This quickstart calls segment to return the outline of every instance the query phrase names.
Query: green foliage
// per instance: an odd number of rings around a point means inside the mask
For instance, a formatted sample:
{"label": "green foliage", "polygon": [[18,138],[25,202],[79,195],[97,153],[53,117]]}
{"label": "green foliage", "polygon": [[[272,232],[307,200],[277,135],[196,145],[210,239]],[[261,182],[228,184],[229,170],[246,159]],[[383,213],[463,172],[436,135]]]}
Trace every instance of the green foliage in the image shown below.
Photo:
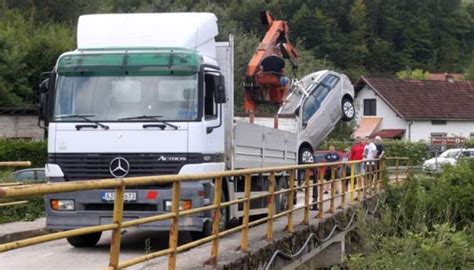
{"label": "green foliage", "polygon": [[41,142],[26,140],[0,140],[0,161],[32,161],[32,167],[43,167],[47,161],[47,146],[46,142]]}
{"label": "green foliage", "polygon": [[0,207],[0,224],[19,221],[31,221],[43,216],[44,216],[44,198],[34,198],[32,199],[28,199],[28,203],[23,205],[12,206]]}
{"label": "green foliage", "polygon": [[360,254],[349,257],[348,264],[351,269],[400,269],[401,265],[405,269],[471,269],[474,265],[474,238],[471,232],[466,230],[460,231],[456,231],[447,224],[442,224],[435,227],[433,231],[426,231],[418,233],[408,233],[402,237],[397,237],[393,236],[380,238],[379,244],[380,248],[367,256]]}
{"label": "green foliage", "polygon": [[437,178],[422,176],[411,178],[400,188],[389,188],[386,193],[386,201],[378,207],[377,218],[369,218],[362,213],[359,218],[357,231],[363,240],[360,253],[350,256],[345,264],[351,269],[394,269],[402,266],[408,269],[472,269],[474,265],[474,245],[473,224],[474,212],[471,207],[474,203],[474,160],[467,160],[453,167],[446,167],[442,174]]}
{"label": "green foliage", "polygon": [[465,79],[468,80],[474,80],[474,57],[471,61],[470,65],[466,68],[465,73]]}
{"label": "green foliage", "polygon": [[429,73],[430,72],[424,71],[421,69],[417,69],[413,70],[407,69],[408,70],[403,70],[396,73],[397,78],[402,79],[409,79],[420,80],[424,80],[428,79]]}
{"label": "green foliage", "polygon": [[0,107],[28,107],[35,103],[37,86],[40,72],[51,70],[58,56],[63,52],[72,48],[72,42],[73,38],[71,29],[60,24],[45,23],[39,25],[31,19],[23,17],[19,12],[7,11],[2,14],[0,21]]}
{"label": "green foliage", "polygon": [[[385,140],[383,142],[385,154],[386,157],[408,157],[411,165],[421,165],[423,161],[432,157],[432,153],[426,151],[427,144],[423,142],[411,142],[396,140]],[[346,130],[329,136],[329,139],[325,141],[320,145],[320,149],[328,149],[329,145],[334,145],[337,150],[343,150],[347,147],[352,147],[353,141],[343,139],[350,137],[350,130]]]}

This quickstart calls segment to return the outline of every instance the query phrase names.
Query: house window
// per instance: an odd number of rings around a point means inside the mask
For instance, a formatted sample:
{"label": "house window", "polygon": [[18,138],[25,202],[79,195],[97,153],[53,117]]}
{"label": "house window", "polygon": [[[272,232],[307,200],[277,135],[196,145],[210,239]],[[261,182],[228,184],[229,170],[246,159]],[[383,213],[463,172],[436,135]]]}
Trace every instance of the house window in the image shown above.
{"label": "house window", "polygon": [[431,121],[432,125],[446,125],[447,123],[447,121],[445,120],[433,120]]}
{"label": "house window", "polygon": [[431,133],[431,137],[434,138],[443,137],[447,137],[447,133],[439,132],[433,132],[435,133]]}
{"label": "house window", "polygon": [[376,99],[364,99],[364,116],[375,116],[376,114]]}

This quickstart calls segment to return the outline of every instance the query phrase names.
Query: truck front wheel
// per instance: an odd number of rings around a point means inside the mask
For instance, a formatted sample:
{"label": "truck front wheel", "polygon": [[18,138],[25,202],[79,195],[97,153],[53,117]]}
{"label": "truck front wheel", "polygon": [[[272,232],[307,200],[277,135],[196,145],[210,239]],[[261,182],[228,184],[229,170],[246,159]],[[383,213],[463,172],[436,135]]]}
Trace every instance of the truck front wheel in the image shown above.
{"label": "truck front wheel", "polygon": [[[203,224],[203,229],[201,232],[195,231],[191,231],[191,236],[193,240],[197,240],[211,235],[212,233],[212,221],[210,220],[206,220]],[[226,229],[228,220],[229,220],[229,208],[227,207],[221,207],[220,210],[220,216],[221,216],[219,224],[219,231],[223,231]],[[226,201],[226,198],[223,192],[221,194],[221,203]]]}
{"label": "truck front wheel", "polygon": [[89,247],[93,247],[97,244],[100,239],[102,232],[95,232],[97,233],[92,233],[78,236],[70,237],[67,238],[68,243],[73,246],[78,248]]}

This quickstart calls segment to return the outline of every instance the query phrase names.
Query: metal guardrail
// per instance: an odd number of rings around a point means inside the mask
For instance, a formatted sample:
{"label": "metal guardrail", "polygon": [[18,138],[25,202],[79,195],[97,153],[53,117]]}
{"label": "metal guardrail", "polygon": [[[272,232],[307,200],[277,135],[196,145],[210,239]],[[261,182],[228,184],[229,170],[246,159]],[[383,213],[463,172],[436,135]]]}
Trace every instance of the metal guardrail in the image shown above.
{"label": "metal guardrail", "polygon": [[[32,186],[16,186],[0,188],[0,198],[12,198],[43,195],[56,193],[111,188],[115,188],[115,197],[113,213],[113,223],[59,232],[8,243],[0,245],[0,252],[6,251],[64,238],[105,231],[112,231],[108,269],[120,269],[135,265],[160,256],[168,255],[168,269],[176,269],[177,253],[211,241],[211,256],[208,262],[212,265],[216,265],[219,252],[219,238],[235,232],[241,231],[240,250],[244,252],[248,251],[248,236],[250,227],[267,222],[266,239],[271,242],[273,235],[273,221],[278,218],[286,216],[287,220],[286,232],[293,233],[293,213],[300,210],[304,210],[303,224],[309,224],[311,206],[318,205],[318,214],[313,218],[323,218],[323,204],[329,201],[330,205],[328,213],[334,213],[336,206],[335,199],[341,197],[339,207],[345,207],[348,198],[350,204],[378,193],[384,189],[383,185],[385,161],[396,161],[396,171],[395,183],[400,183],[402,179],[399,175],[401,162],[408,161],[408,158],[388,158],[384,160],[376,160],[364,161],[366,171],[356,175],[356,166],[360,166],[361,161],[338,162],[251,169],[195,174],[136,177],[117,179],[86,180],[73,182],[40,184]],[[121,236],[121,232],[125,227],[171,219],[169,239],[169,245],[167,249],[151,253],[122,262],[119,262]],[[122,221],[124,202],[123,196],[125,187],[172,183],[172,206],[170,212],[128,221]],[[205,180],[214,179],[214,200],[211,205],[179,211],[180,187],[181,182],[188,181]],[[178,246],[178,223],[179,217],[198,213],[204,211],[213,211],[212,232],[210,236]],[[242,225],[219,232],[220,211],[222,207],[226,207],[243,202],[243,220]],[[244,197],[230,201],[221,202],[222,178],[244,176]],[[251,222],[249,220],[250,201],[254,199],[268,197],[268,216]],[[269,174],[269,188],[267,193],[251,196],[251,175]],[[274,213],[274,197],[281,194],[288,194],[288,209],[279,213]],[[289,177],[289,188],[275,191],[276,173],[286,173]],[[304,190],[304,206],[294,207],[293,202],[296,190]],[[300,187],[295,187],[295,176],[297,170],[304,170],[304,184]],[[319,192],[318,201],[310,203],[310,190],[314,187],[318,187]],[[330,185],[330,193],[329,198],[323,198],[323,185]],[[328,182],[324,180],[324,172],[323,168],[330,168],[331,178]],[[336,185],[341,185],[342,190],[341,194],[336,194]],[[337,168],[342,168],[340,176],[336,177]],[[350,167],[350,175],[346,175],[346,167]],[[312,173],[314,180],[309,180]]]}

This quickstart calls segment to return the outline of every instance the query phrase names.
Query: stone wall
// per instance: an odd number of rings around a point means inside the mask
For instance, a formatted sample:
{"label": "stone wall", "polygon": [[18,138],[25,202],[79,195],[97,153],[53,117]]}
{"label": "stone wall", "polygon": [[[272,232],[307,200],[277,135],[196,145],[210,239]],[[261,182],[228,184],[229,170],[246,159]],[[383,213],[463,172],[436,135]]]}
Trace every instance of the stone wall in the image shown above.
{"label": "stone wall", "polygon": [[35,115],[0,115],[0,138],[17,138],[39,140],[44,140],[44,130],[38,127],[37,122],[39,117]]}

